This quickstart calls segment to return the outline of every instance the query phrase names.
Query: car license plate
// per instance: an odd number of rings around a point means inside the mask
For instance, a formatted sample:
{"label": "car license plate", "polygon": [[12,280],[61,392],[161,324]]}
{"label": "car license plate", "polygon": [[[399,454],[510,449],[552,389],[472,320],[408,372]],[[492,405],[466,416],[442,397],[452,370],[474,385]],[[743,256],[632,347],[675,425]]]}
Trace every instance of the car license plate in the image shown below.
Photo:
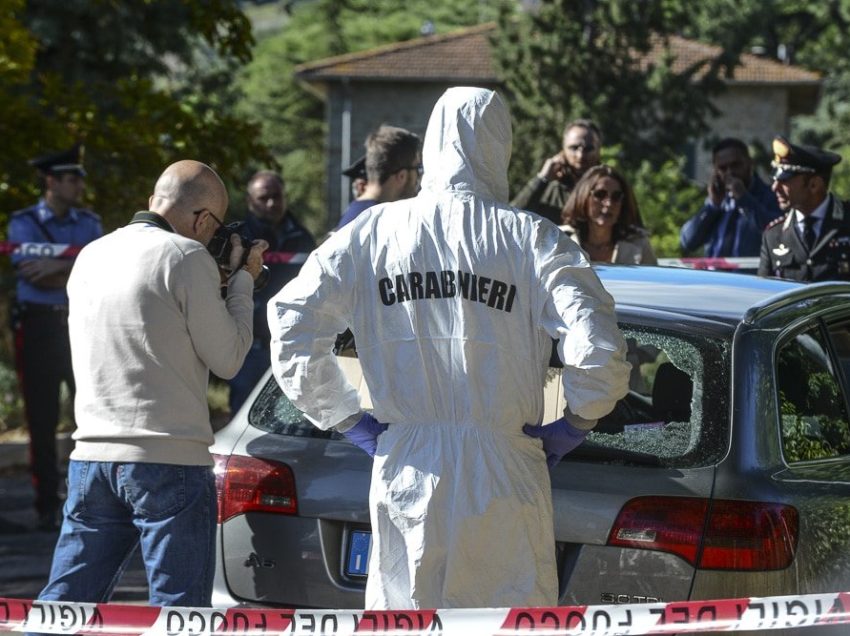
{"label": "car license plate", "polygon": [[368,562],[372,543],[371,536],[371,531],[353,530],[349,532],[348,548],[348,552],[345,569],[345,574],[349,576],[354,576],[365,577],[368,572]]}

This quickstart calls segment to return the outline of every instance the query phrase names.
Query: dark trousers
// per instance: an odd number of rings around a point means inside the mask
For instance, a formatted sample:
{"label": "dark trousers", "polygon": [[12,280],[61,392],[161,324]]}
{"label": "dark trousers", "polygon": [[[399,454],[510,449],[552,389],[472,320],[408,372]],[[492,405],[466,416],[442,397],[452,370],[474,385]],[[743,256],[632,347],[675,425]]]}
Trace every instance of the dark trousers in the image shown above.
{"label": "dark trousers", "polygon": [[19,369],[22,381],[26,415],[30,436],[30,460],[33,482],[36,493],[35,507],[39,513],[54,513],[60,504],[58,493],[59,473],[57,458],[56,431],[59,419],[60,401],[60,385],[64,381],[73,395],[74,388],[67,320],[67,309],[55,306],[29,304],[22,310],[19,339]]}

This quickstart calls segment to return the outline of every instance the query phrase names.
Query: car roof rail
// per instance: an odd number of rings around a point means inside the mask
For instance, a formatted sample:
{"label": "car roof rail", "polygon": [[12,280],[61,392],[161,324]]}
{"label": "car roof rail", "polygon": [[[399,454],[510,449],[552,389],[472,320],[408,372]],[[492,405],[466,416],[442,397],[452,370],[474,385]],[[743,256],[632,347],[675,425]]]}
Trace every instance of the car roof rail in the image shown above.
{"label": "car roof rail", "polygon": [[803,300],[812,299],[831,294],[850,294],[850,282],[836,281],[825,281],[812,283],[771,296],[754,305],[747,310],[743,319],[743,323],[750,325],[771,313]]}

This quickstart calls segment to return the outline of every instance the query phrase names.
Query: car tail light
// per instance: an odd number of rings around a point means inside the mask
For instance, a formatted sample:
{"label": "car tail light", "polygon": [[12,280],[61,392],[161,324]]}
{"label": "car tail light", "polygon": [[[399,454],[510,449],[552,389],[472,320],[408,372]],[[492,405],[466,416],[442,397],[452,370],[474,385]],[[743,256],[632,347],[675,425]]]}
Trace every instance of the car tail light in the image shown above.
{"label": "car tail light", "polygon": [[669,552],[680,556],[693,566],[702,569],[756,571],[783,569],[789,565],[794,557],[798,532],[798,513],[794,507],[771,503],[677,497],[638,497],[627,502],[619,514],[609,535],[608,545]]}
{"label": "car tail light", "polygon": [[258,458],[234,455],[230,456],[214,455],[216,486],[218,501],[218,522],[221,523],[237,515],[252,511],[285,514],[297,514],[297,500],[293,473],[288,465]]}

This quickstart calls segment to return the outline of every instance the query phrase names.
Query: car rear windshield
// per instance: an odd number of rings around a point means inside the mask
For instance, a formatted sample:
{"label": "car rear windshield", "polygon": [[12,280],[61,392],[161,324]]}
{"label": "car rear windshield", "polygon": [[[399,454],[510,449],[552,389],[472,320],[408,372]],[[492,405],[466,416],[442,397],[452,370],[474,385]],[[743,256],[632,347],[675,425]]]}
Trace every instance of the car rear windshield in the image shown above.
{"label": "car rear windshield", "polygon": [[[652,328],[625,326],[623,330],[628,346],[628,358],[632,365],[629,394],[619,402],[612,413],[601,420],[582,446],[569,456],[577,459],[607,463],[658,465],[683,468],[709,465],[719,460],[728,444],[728,344],[725,340]],[[284,435],[315,438],[340,439],[341,435],[332,430],[322,431],[309,422],[281,391],[275,380],[271,377],[249,411],[249,424],[264,431]],[[551,368],[549,375],[550,388],[560,385],[560,368]],[[546,390],[547,400],[552,396],[560,400],[556,410],[561,411],[565,405],[562,391]]]}
{"label": "car rear windshield", "polygon": [[332,429],[325,431],[320,429],[311,423],[304,415],[282,392],[274,377],[270,377],[266,384],[250,409],[248,418],[251,425],[266,432],[282,435],[329,439],[343,439],[343,436]]}
{"label": "car rear windshield", "polygon": [[626,326],[622,329],[628,344],[628,359],[632,365],[628,395],[619,401],[612,413],[602,419],[575,456],[584,460],[620,463],[633,463],[685,468],[709,465],[721,459],[728,442],[728,388],[729,368],[728,343],[724,340],[678,332]]}

